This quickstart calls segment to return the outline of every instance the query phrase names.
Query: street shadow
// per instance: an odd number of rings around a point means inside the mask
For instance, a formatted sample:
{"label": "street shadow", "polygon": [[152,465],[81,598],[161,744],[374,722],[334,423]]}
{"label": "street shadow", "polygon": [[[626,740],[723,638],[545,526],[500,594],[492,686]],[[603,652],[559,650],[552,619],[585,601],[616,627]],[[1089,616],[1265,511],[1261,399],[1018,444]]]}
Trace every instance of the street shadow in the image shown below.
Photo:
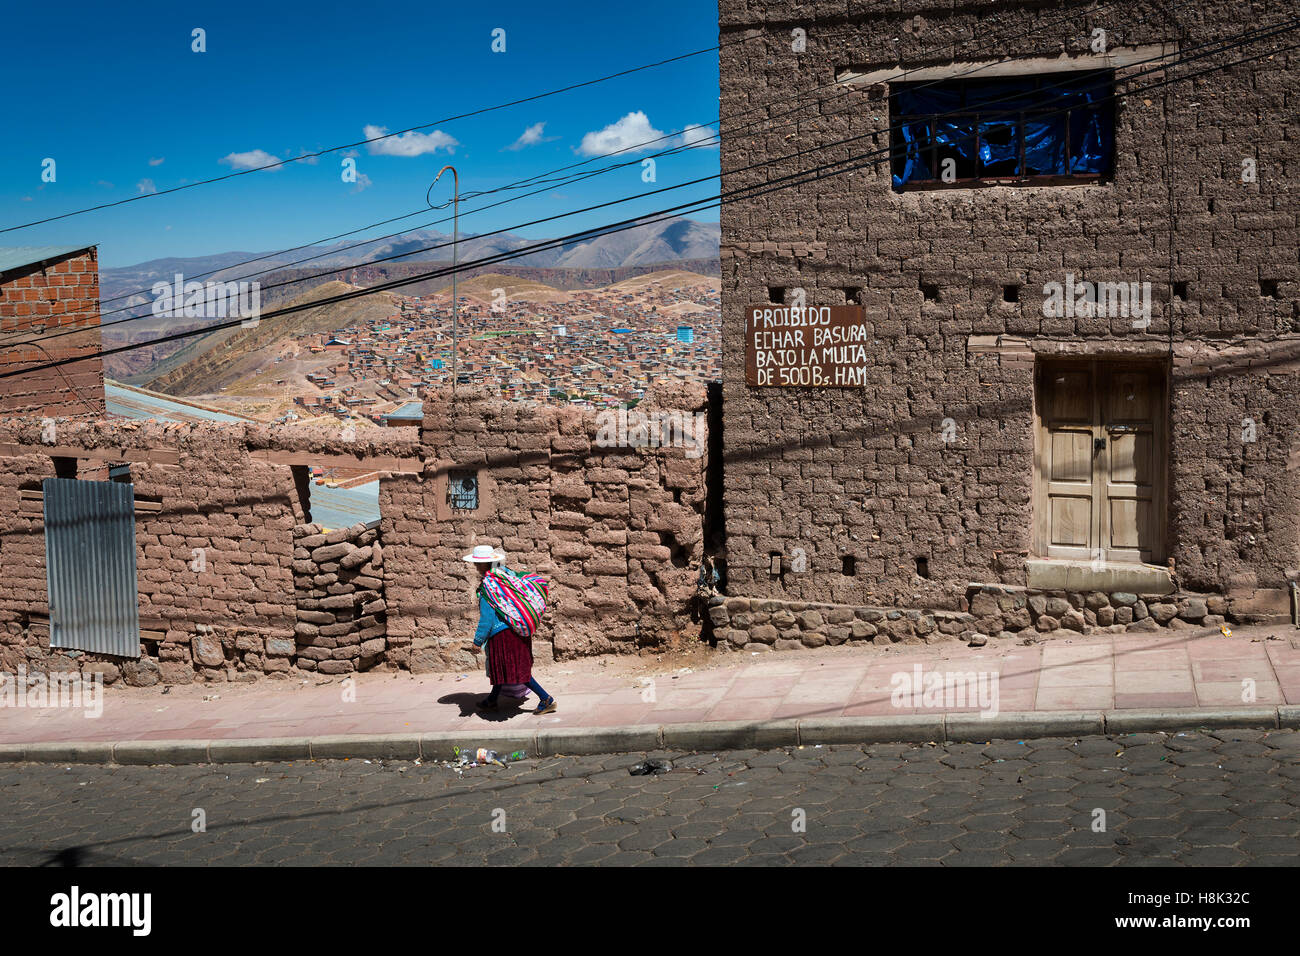
{"label": "street shadow", "polygon": [[48,868],[78,868],[92,866],[140,866],[138,862],[130,858],[111,854],[85,846],[76,845],[57,849],[36,847],[0,847],[0,865]]}
{"label": "street shadow", "polygon": [[503,696],[500,698],[499,709],[494,711],[478,709],[477,704],[488,695],[484,693],[458,693],[448,694],[438,698],[437,703],[455,705],[460,709],[460,717],[477,716],[485,722],[494,723],[505,722],[522,713],[528,713],[525,702]]}

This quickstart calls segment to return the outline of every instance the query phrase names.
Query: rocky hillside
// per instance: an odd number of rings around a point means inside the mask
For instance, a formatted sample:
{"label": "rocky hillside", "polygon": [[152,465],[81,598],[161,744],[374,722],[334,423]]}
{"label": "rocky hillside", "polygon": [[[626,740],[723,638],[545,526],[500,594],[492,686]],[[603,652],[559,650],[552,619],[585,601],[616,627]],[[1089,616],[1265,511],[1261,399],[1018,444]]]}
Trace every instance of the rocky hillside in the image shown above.
{"label": "rocky hillside", "polygon": [[[383,292],[348,301],[311,308],[291,314],[263,319],[257,326],[224,331],[222,340],[213,344],[205,335],[171,358],[167,368],[147,383],[147,387],[172,395],[203,394],[217,391],[256,371],[283,340],[313,333],[332,333],[353,324],[380,320],[392,314],[395,308],[393,298]],[[304,304],[350,291],[355,288],[341,282],[331,282],[311,290],[290,304]]]}

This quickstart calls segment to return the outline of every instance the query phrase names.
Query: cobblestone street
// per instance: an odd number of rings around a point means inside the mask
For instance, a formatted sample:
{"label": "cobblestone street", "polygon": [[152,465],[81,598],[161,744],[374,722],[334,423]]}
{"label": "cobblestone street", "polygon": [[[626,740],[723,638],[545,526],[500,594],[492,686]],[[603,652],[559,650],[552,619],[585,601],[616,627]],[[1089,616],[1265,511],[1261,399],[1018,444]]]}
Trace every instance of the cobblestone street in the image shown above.
{"label": "cobblestone street", "polygon": [[[441,764],[341,761],[160,767],[14,764],[0,766],[0,862],[7,864],[681,864],[854,864],[1293,865],[1300,852],[1300,733],[1245,730],[994,742],[989,744],[832,746],[687,755],[662,752],[676,767],[661,776],[630,776],[628,770],[642,755],[550,758],[456,772]],[[206,832],[191,831],[198,809],[206,817]]]}

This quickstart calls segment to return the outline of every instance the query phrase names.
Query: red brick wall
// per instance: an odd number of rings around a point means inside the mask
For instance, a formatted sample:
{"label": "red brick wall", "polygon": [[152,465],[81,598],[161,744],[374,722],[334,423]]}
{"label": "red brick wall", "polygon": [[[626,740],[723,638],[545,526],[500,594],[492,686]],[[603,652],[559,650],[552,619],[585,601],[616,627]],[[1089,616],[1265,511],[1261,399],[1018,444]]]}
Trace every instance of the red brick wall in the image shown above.
{"label": "red brick wall", "polygon": [[[64,358],[93,354],[100,350],[99,281],[96,248],[0,274],[0,373]],[[0,415],[41,415],[51,417],[97,417],[105,415],[105,405],[102,360],[96,358],[26,375],[0,379]],[[62,334],[45,342],[9,346],[10,341],[26,342],[54,332],[62,333],[69,329],[85,329],[75,334]]]}

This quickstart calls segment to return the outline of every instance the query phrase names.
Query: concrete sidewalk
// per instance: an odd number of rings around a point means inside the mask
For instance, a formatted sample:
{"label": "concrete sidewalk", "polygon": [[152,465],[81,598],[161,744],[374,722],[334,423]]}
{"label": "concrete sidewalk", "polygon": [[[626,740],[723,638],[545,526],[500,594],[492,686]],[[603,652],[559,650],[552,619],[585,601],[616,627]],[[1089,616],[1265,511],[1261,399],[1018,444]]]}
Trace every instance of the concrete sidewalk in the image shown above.
{"label": "concrete sidewalk", "polygon": [[[693,670],[631,658],[540,666],[536,676],[559,701],[558,713],[539,717],[525,709],[483,714],[473,706],[488,691],[483,675],[361,674],[348,683],[303,674],[303,681],[179,686],[164,694],[161,688],[106,688],[101,716],[89,720],[83,708],[0,708],[0,759],[111,760],[141,762],[189,762],[239,754],[245,759],[315,756],[432,756],[445,751],[447,742],[516,743],[567,753],[674,746],[683,749],[722,747],[733,739],[777,746],[830,736],[894,740],[1010,737],[1141,729],[1184,729],[1241,718],[1242,725],[1293,726],[1300,713],[1300,633],[1288,625],[1242,629],[1230,636],[1190,630],[1134,635],[1084,635],[1029,645],[999,641],[978,649],[956,644],[856,647],[760,654],[718,654]],[[961,706],[936,705],[919,695],[895,700],[901,674],[913,681],[919,670],[923,681],[931,672],[997,675],[996,715],[988,698]]]}

